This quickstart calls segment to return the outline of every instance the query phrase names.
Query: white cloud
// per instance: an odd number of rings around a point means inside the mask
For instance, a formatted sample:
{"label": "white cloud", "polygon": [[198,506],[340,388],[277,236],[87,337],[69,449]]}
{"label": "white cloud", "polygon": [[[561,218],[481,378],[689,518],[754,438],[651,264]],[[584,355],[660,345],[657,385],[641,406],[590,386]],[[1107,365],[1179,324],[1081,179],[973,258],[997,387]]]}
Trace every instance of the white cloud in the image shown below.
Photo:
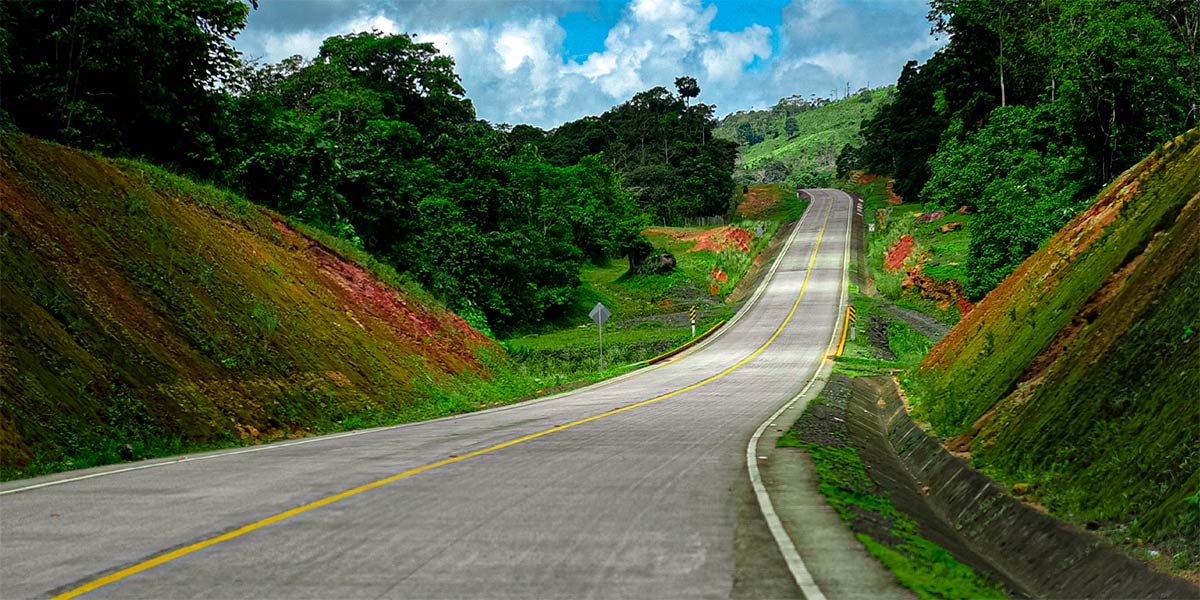
{"label": "white cloud", "polygon": [[784,9],[782,26],[774,29],[753,23],[739,31],[715,30],[713,23],[718,11],[737,10],[737,4],[719,7],[710,0],[631,0],[607,34],[602,48],[580,60],[563,58],[567,33],[557,21],[566,10],[577,10],[595,0],[575,0],[575,5],[456,0],[455,10],[438,9],[436,0],[337,0],[342,19],[304,20],[290,16],[285,28],[256,27],[254,13],[238,47],[273,62],[297,53],[312,58],[325,37],[359,31],[406,32],[433,44],[456,60],[456,69],[481,118],[497,123],[525,122],[548,128],[586,115],[599,113],[654,85],[672,89],[675,76],[696,76],[702,88],[701,101],[716,105],[721,112],[772,105],[781,96],[815,93],[824,96],[852,81],[852,87],[892,83],[908,58],[925,59],[937,47],[923,18],[926,7],[922,0],[796,0]]}
{"label": "white cloud", "polygon": [[734,81],[743,74],[744,67],[756,58],[765,59],[771,57],[770,29],[759,25],[755,25],[739,33],[715,32],[715,38],[717,43],[703,50],[701,56],[709,80],[716,83]]}

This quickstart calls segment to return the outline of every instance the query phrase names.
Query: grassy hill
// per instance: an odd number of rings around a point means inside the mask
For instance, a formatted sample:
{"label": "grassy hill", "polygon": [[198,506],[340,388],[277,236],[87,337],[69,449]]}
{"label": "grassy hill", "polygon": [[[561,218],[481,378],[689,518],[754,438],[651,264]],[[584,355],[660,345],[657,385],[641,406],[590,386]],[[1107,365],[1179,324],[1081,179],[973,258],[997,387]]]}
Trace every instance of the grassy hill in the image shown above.
{"label": "grassy hill", "polygon": [[57,145],[7,134],[0,139],[0,247],[4,276],[0,292],[0,473],[6,478],[211,447],[437,416],[467,410],[521,393],[526,382],[509,375],[501,349],[423,292],[364,254],[233,196],[138,163],[104,160]]}
{"label": "grassy hill", "polygon": [[1057,516],[1078,523],[1088,522],[1128,539],[1174,549],[1175,562],[1196,564],[1200,517],[1200,409],[1195,391],[1200,388],[1200,314],[1196,300],[1200,295],[1200,130],[1193,130],[1170,143],[1111,183],[1088,209],[1079,214],[975,307],[923,360],[910,383],[914,414],[927,420],[939,434],[953,438],[950,447],[970,451],[975,463],[1001,482],[1031,484],[1037,498]]}
{"label": "grassy hill", "polygon": [[742,146],[735,177],[744,182],[769,183],[787,181],[797,187],[809,187],[822,184],[835,173],[837,154],[845,144],[862,144],[859,129],[861,121],[873,115],[880,105],[889,101],[891,92],[888,87],[862,92],[845,99],[824,103],[811,103],[799,98],[784,98],[770,110],[733,113],[725,117],[714,131],[714,135],[739,142]]}

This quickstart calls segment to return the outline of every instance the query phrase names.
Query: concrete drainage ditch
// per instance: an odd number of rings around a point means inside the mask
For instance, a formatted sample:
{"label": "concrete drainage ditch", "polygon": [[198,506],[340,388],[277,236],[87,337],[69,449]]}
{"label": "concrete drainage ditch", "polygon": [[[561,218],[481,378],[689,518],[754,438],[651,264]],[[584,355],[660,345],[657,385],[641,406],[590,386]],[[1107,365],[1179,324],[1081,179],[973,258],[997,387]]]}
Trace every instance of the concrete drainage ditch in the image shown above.
{"label": "concrete drainage ditch", "polygon": [[851,395],[846,408],[848,432],[873,478],[890,492],[893,503],[917,521],[924,536],[950,551],[961,561],[1001,582],[1013,596],[1091,598],[1200,598],[1200,590],[1181,579],[1155,572],[1144,564],[1127,557],[1101,538],[1042,514],[1009,495],[1006,490],[944,449],[938,440],[927,435],[908,416],[891,377],[862,377],[851,379],[836,375],[830,385],[849,385]]}

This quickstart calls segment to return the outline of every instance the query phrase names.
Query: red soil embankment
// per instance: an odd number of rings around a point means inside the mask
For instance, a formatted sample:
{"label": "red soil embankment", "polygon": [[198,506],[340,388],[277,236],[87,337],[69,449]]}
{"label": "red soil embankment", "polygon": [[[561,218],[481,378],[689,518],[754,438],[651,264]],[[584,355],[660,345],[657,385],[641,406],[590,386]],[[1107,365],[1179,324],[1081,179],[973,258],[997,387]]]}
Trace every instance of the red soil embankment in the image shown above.
{"label": "red soil embankment", "polygon": [[884,260],[884,266],[890,272],[896,272],[902,269],[905,262],[911,254],[915,246],[915,241],[911,235],[903,235],[897,242],[885,255]]}

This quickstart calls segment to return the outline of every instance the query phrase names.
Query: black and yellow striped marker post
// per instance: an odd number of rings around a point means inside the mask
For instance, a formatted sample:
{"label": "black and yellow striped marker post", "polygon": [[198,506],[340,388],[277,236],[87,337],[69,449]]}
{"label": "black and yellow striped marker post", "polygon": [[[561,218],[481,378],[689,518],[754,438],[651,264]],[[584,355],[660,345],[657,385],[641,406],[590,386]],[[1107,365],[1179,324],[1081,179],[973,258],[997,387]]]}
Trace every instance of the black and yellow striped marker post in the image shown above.
{"label": "black and yellow striped marker post", "polygon": [[856,337],[856,312],[854,306],[848,306],[844,323],[843,333],[841,337],[841,341],[838,347],[837,356],[842,356],[847,339],[848,332],[850,341],[855,341]]}
{"label": "black and yellow striped marker post", "polygon": [[854,306],[847,306],[847,320],[850,325],[850,341],[856,341],[856,311]]}
{"label": "black and yellow striped marker post", "polygon": [[692,334],[693,339],[696,334],[696,325],[697,307],[694,305],[692,305],[689,310]]}

